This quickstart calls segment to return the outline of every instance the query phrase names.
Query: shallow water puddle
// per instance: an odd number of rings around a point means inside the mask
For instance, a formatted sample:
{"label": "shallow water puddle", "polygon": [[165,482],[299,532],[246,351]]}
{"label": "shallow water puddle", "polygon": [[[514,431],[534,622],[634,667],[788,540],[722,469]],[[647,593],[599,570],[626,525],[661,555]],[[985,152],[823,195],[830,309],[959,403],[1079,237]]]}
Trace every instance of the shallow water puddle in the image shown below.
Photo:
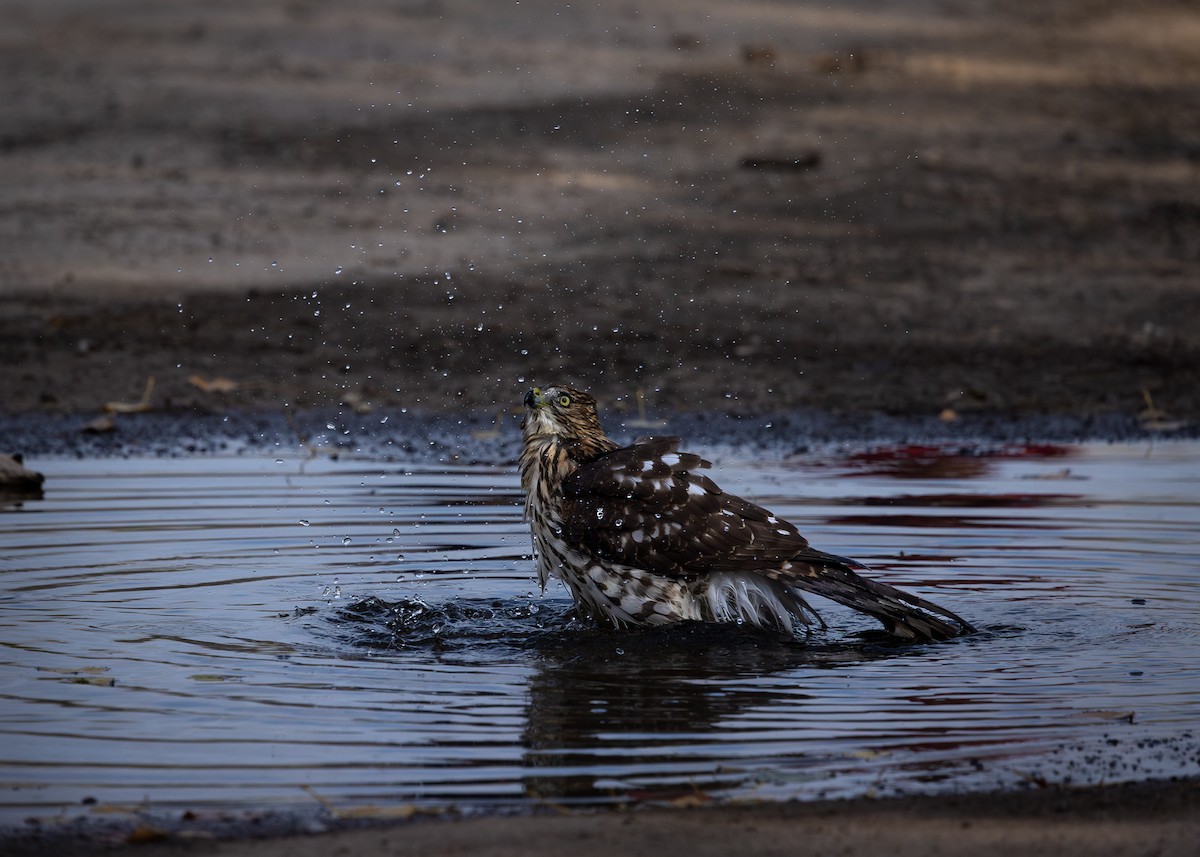
{"label": "shallow water puddle", "polygon": [[981,634],[939,645],[892,645],[864,617],[821,603],[829,628],[795,643],[729,626],[618,633],[577,624],[562,589],[537,594],[513,470],[254,457],[32,461],[47,477],[46,498],[0,511],[0,628],[0,823],[133,807],[152,810],[390,805],[473,808],[551,803],[818,797],[979,789],[1048,782],[1090,783],[1200,772],[1200,596],[1200,443],[1000,449],[994,456],[954,456],[937,449],[906,448],[769,463],[718,461],[717,480],[792,519],[816,546],[866,561],[881,579],[919,591],[978,624]]}

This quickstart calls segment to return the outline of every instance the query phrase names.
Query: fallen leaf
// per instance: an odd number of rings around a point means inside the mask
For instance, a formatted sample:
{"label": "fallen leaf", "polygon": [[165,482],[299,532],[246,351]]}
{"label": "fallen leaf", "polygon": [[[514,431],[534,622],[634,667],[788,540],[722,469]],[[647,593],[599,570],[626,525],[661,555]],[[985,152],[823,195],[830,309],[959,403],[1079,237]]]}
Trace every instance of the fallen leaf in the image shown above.
{"label": "fallen leaf", "polygon": [[1143,419],[1141,425],[1143,429],[1151,431],[1171,432],[1180,430],[1187,427],[1189,424],[1186,420],[1178,419]]}
{"label": "fallen leaf", "polygon": [[870,760],[888,756],[890,752],[878,750],[865,749],[849,753],[850,757],[861,760]]}
{"label": "fallen leaf", "polygon": [[403,804],[387,806],[380,806],[371,804],[353,807],[337,807],[333,803],[310,786],[305,785],[300,787],[320,803],[322,807],[339,819],[370,819],[389,820],[410,818],[418,813],[427,814],[435,814],[445,811],[437,808],[419,808],[412,804]]}
{"label": "fallen leaf", "polygon": [[129,833],[126,838],[126,842],[130,844],[140,844],[163,841],[168,838],[168,833],[162,829],[144,825],[136,828]]}
{"label": "fallen leaf", "polygon": [[116,429],[116,421],[112,413],[102,415],[90,421],[82,426],[80,430],[85,433],[96,434],[112,432]]}
{"label": "fallen leaf", "polygon": [[109,402],[104,405],[104,410],[110,414],[121,413],[134,413],[147,411],[151,409],[151,398],[155,384],[155,378],[152,374],[147,379],[146,385],[141,400],[133,403],[117,402]]}
{"label": "fallen leaf", "polygon": [[188,377],[188,382],[202,391],[208,393],[230,393],[238,390],[241,385],[236,381],[222,376],[218,376],[211,379],[207,379],[199,375],[193,374]]}
{"label": "fallen leaf", "polygon": [[1135,711],[1103,710],[1087,710],[1074,713],[1075,718],[1083,720],[1096,720],[1104,722],[1117,722],[1124,721],[1130,723],[1135,722]]}
{"label": "fallen leaf", "polygon": [[1149,391],[1143,387],[1142,393],[1146,406],[1138,415],[1139,422],[1144,430],[1153,431],[1170,432],[1177,431],[1190,425],[1186,420],[1171,418],[1167,412],[1157,407]]}
{"label": "fallen leaf", "polygon": [[344,394],[341,398],[342,403],[352,408],[358,414],[363,415],[371,413],[373,409],[373,405],[368,401],[364,397],[360,392],[351,391]]}
{"label": "fallen leaf", "polygon": [[1022,479],[1031,480],[1044,480],[1048,481],[1061,480],[1086,480],[1088,477],[1073,474],[1070,468],[1062,468],[1062,469],[1045,473],[1033,474],[1028,474],[1021,476]]}
{"label": "fallen leaf", "polygon": [[37,671],[53,673],[60,680],[68,683],[87,684],[95,686],[110,687],[115,685],[115,678],[104,675],[108,668],[104,667],[88,667],[77,669],[45,667],[39,667]]}
{"label": "fallen leaf", "polygon": [[42,672],[49,672],[63,675],[96,674],[102,674],[109,671],[109,667],[99,666],[89,666],[80,668],[58,667],[37,667],[37,671]]}
{"label": "fallen leaf", "polygon": [[682,808],[702,805],[710,803],[715,799],[710,795],[693,789],[679,790],[636,789],[627,792],[627,796],[633,801],[659,804]]}
{"label": "fallen leaf", "polygon": [[418,811],[413,804],[403,804],[395,806],[384,806],[368,805],[335,809],[334,814],[341,819],[374,819],[383,820],[412,818]]}
{"label": "fallen leaf", "polygon": [[116,682],[114,677],[92,676],[75,676],[73,677],[63,677],[65,682],[77,684],[86,684],[101,687],[114,687]]}
{"label": "fallen leaf", "polygon": [[704,793],[697,792],[697,793],[679,797],[668,801],[669,806],[676,808],[688,808],[707,805],[713,802],[714,798]]}
{"label": "fallen leaf", "polygon": [[103,407],[106,412],[112,414],[123,414],[144,412],[152,409],[148,403],[138,402],[134,403],[118,402],[106,402]]}
{"label": "fallen leaf", "polygon": [[626,427],[641,428],[661,428],[667,425],[667,420],[652,420],[648,419],[647,411],[645,401],[644,389],[640,385],[636,390],[636,399],[638,414],[636,418],[625,420]]}

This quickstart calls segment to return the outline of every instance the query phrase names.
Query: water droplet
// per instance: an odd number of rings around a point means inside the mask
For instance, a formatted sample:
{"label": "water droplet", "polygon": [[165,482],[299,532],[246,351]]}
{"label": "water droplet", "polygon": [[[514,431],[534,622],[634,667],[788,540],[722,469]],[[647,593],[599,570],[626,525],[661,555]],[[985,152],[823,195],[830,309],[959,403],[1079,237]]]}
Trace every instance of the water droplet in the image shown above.
{"label": "water droplet", "polygon": [[310,521],[305,519],[301,519],[299,522],[302,526],[306,527],[310,526]]}
{"label": "water droplet", "polygon": [[347,546],[351,544],[352,539],[348,536],[343,538],[342,542],[343,546]]}

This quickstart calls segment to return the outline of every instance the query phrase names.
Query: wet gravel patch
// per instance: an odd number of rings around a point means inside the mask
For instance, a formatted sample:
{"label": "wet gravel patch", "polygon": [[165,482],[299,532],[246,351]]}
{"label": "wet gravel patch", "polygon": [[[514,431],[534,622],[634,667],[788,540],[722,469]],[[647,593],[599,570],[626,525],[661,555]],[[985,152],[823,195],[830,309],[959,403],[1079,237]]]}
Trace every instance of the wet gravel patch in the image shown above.
{"label": "wet gravel patch", "polygon": [[[457,416],[394,408],[360,414],[346,408],[294,412],[234,411],[223,414],[160,411],[116,416],[110,431],[91,430],[95,416],[34,411],[0,414],[0,436],[6,439],[4,451],[32,457],[180,456],[269,452],[367,456],[390,460],[506,465],[515,461],[519,450],[519,414],[497,417],[480,411]],[[1006,443],[1136,442],[1197,437],[1197,427],[1187,427],[1168,433],[1147,430],[1136,418],[1115,414],[1085,416],[1039,415],[1016,418],[980,415],[948,424],[934,417],[904,417],[881,414],[846,416],[824,412],[797,411],[770,415],[750,415],[731,412],[671,414],[652,421],[604,421],[618,443],[649,435],[679,435],[693,449],[772,459],[805,454],[829,445],[932,444],[968,452]]]}

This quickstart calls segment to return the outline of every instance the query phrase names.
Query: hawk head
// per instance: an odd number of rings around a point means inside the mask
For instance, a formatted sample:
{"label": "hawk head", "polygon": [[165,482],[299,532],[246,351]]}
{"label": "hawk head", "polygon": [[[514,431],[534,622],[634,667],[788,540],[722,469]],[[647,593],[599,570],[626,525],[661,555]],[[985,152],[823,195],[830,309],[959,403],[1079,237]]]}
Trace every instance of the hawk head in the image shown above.
{"label": "hawk head", "polygon": [[581,446],[588,450],[603,451],[613,448],[613,444],[605,436],[597,414],[596,400],[588,393],[566,385],[557,384],[544,387],[535,387],[528,391],[524,399],[527,410],[522,426],[525,440],[541,435],[553,435],[568,444]]}

